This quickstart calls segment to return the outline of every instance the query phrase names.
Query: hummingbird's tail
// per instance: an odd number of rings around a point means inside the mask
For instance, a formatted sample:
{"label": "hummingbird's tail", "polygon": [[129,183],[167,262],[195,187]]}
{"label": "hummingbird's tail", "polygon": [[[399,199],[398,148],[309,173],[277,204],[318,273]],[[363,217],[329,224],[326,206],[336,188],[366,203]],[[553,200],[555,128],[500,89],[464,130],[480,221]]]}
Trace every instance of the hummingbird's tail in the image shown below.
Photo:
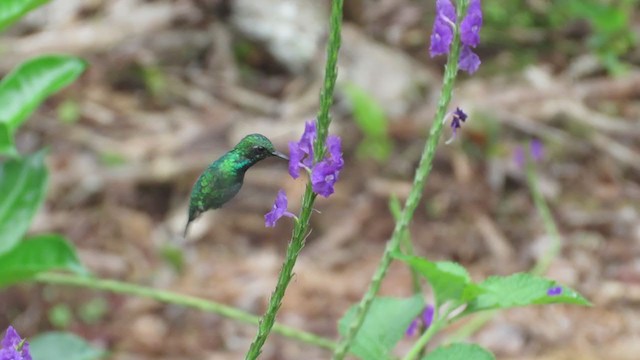
{"label": "hummingbird's tail", "polygon": [[184,229],[183,238],[186,240],[188,232],[188,230],[192,220],[188,220],[186,224]]}

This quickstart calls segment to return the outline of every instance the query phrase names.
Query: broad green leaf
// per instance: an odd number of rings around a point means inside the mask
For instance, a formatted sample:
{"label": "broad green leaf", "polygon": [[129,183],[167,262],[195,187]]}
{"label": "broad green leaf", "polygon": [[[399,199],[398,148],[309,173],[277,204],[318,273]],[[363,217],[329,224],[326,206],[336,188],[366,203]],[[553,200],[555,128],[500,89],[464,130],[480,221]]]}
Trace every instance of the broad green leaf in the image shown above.
{"label": "broad green leaf", "polygon": [[465,309],[465,313],[470,313],[482,310],[501,308],[507,308],[538,304],[564,303],[582,305],[590,305],[589,301],[573,290],[563,286],[561,294],[552,296],[547,293],[551,288],[558,286],[554,281],[526,273],[519,273],[504,277],[498,276],[490,277],[483,282],[478,284],[485,292],[480,295]]}
{"label": "broad green leaf", "polygon": [[394,254],[394,257],[408,264],[427,279],[435,294],[437,304],[440,305],[449,300],[458,301],[463,303],[471,300],[477,296],[482,290],[477,285],[473,284],[469,275],[465,268],[454,262],[432,262],[420,257],[398,254]]}
{"label": "broad green leaf", "polygon": [[32,219],[44,199],[48,177],[44,159],[45,152],[41,151],[30,156],[5,162],[0,164],[0,212],[0,254],[8,251],[16,245],[28,230]]}
{"label": "broad green leaf", "polygon": [[66,332],[47,332],[29,340],[30,350],[33,360],[94,360],[103,358],[107,354],[104,350],[96,348],[80,337],[74,334]]}
{"label": "broad green leaf", "polygon": [[33,9],[49,1],[47,0],[0,0],[0,30],[2,30],[12,23],[18,20],[27,13]]}
{"label": "broad green leaf", "polygon": [[42,102],[49,96],[71,83],[84,71],[86,64],[83,60],[74,57],[58,55],[47,55],[28,60],[13,70],[0,81],[0,123],[5,123],[12,134]]}
{"label": "broad green leaf", "polygon": [[[366,318],[351,347],[351,352],[364,360],[378,360],[388,358],[395,345],[403,338],[406,330],[414,318],[420,314],[425,305],[422,296],[417,295],[412,297],[403,299],[380,297],[374,299]],[[339,333],[344,336],[347,332],[356,312],[356,305],[353,305],[339,323]]]}
{"label": "broad green leaf", "polygon": [[58,269],[63,270],[69,270],[78,273],[86,273],[86,271],[79,262],[76,252],[72,245],[59,235],[43,235],[22,241],[16,246],[8,252],[0,256],[0,286],[4,286],[29,279],[41,272]]}
{"label": "broad green leaf", "polygon": [[0,123],[0,155],[11,157],[16,157],[18,154],[15,148],[14,144],[13,137],[7,125],[3,123]]}
{"label": "broad green leaf", "polygon": [[485,349],[475,344],[455,343],[444,346],[440,346],[426,356],[421,359],[423,360],[495,360],[494,355]]}

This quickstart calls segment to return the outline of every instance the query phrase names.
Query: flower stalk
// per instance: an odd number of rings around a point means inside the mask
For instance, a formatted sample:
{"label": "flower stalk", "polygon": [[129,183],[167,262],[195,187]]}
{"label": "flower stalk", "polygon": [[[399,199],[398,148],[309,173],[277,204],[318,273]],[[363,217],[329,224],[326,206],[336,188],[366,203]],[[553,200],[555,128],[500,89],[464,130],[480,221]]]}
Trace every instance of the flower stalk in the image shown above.
{"label": "flower stalk", "polygon": [[[458,62],[460,55],[460,33],[457,27],[453,35],[453,39],[444,73],[443,85],[435,117],[418,166],[416,170],[411,190],[399,219],[396,223],[390,239],[387,243],[384,253],[376,270],[367,291],[356,308],[356,314],[345,336],[339,343],[333,355],[333,359],[338,360],[344,359],[358,332],[363,323],[376,294],[379,290],[383,279],[392,261],[392,254],[398,250],[402,238],[421,198],[426,179],[430,174],[438,143],[442,132],[444,120],[452,95],[458,68]],[[466,13],[468,1],[459,1],[458,12],[458,17],[462,17]],[[437,321],[426,333],[431,333],[437,330]]]}
{"label": "flower stalk", "polygon": [[[310,183],[308,183],[303,196],[301,212],[295,224],[291,240],[287,248],[285,260],[280,271],[275,289],[269,301],[267,310],[259,322],[257,334],[248,351],[245,358],[251,360],[257,359],[275,322],[276,315],[281,305],[287,287],[293,276],[293,269],[299,253],[304,246],[306,237],[309,233],[309,222],[316,196]],[[329,113],[333,100],[333,93],[337,76],[337,63],[339,50],[341,42],[341,31],[343,0],[333,0],[330,17],[330,31],[327,49],[327,57],[323,88],[320,95],[320,107],[317,119],[317,134],[314,144],[314,157],[316,164],[321,162],[327,150],[325,145],[331,120]]]}

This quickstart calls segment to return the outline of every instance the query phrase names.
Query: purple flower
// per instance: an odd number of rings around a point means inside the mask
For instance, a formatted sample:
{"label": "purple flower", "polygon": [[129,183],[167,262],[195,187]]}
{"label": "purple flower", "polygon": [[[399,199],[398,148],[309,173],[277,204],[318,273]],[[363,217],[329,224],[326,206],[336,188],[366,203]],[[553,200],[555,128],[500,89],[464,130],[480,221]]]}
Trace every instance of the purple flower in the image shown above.
{"label": "purple flower", "polygon": [[314,166],[311,176],[312,188],[314,192],[325,197],[327,197],[334,193],[334,185],[338,179],[339,171],[335,165],[330,161],[324,160]]}
{"label": "purple flower", "polygon": [[277,221],[283,216],[292,217],[296,216],[287,211],[288,202],[285,191],[281,189],[278,193],[271,211],[265,214],[265,227],[274,227]]}
{"label": "purple flower", "polygon": [[454,29],[456,21],[456,12],[454,7],[450,0],[436,0],[436,15],[434,22],[431,38],[430,51],[430,56],[433,57],[444,54],[448,54],[450,50],[450,46],[452,42],[454,33],[453,29]]}
{"label": "purple flower", "polygon": [[471,0],[467,10],[467,14],[462,21],[460,27],[460,38],[462,43],[471,47],[476,47],[480,41],[480,37],[479,33],[483,22],[483,18],[480,0]]}
{"label": "purple flower", "polygon": [[550,296],[557,296],[561,295],[563,290],[561,286],[556,286],[549,289],[548,288],[547,295]]}
{"label": "purple flower", "polygon": [[330,156],[315,165],[312,170],[311,175],[312,188],[314,192],[325,197],[327,197],[334,193],[334,185],[337,181],[339,177],[339,173],[344,165],[341,148],[341,141],[339,137],[335,136],[328,136],[327,141],[327,147]]}
{"label": "purple flower", "polygon": [[1,347],[0,352],[0,360],[32,360],[29,350],[29,345],[27,341],[22,339],[17,332],[12,326],[9,326],[7,330],[3,339],[0,344]]}
{"label": "purple flower", "polygon": [[542,160],[544,156],[544,149],[543,145],[541,141],[537,139],[533,139],[530,143],[530,152],[531,156],[534,161],[538,162]]}
{"label": "purple flower", "polygon": [[458,63],[460,69],[467,72],[468,74],[472,74],[477,71],[481,62],[477,54],[474,53],[469,46],[463,45]]}
{"label": "purple flower", "polygon": [[[317,194],[327,197],[334,193],[334,184],[338,179],[340,170],[343,168],[344,164],[341,148],[341,141],[339,137],[335,136],[328,136],[326,140],[326,144],[328,151],[328,156],[324,159],[314,165],[313,150],[313,144],[317,135],[316,126],[315,122],[310,121],[305,124],[305,130],[299,142],[289,142],[290,153],[289,160],[289,173],[294,179],[298,177],[301,168],[311,171],[312,190]],[[275,224],[275,220],[282,216],[274,212],[277,208],[276,204],[272,212],[269,219],[265,217],[267,224]],[[277,216],[273,221],[269,220]]]}
{"label": "purple flower", "polygon": [[427,305],[421,315],[415,318],[411,323],[407,329],[405,333],[406,336],[410,337],[414,336],[417,332],[419,327],[422,326],[422,331],[426,331],[432,323],[435,313],[435,308],[431,305]]}
{"label": "purple flower", "polygon": [[461,128],[463,123],[465,122],[468,116],[467,115],[463,110],[458,107],[457,107],[455,111],[453,112],[450,126],[452,129],[452,137],[446,142],[447,144],[452,142],[456,138],[457,134],[457,130]]}
{"label": "purple flower", "polygon": [[315,121],[309,121],[305,123],[305,130],[299,142],[289,142],[289,149],[290,153],[289,160],[289,174],[295,179],[299,177],[299,169],[305,167],[310,169],[313,164],[313,160],[314,154],[313,149],[313,145],[316,135],[316,125]]}
{"label": "purple flower", "polygon": [[[479,67],[481,63],[479,56],[470,49],[477,46],[480,41],[480,32],[483,21],[482,9],[480,0],[471,0],[465,16],[462,20],[459,27],[460,35],[460,39],[463,45],[458,62],[460,69],[472,75]],[[449,54],[454,35],[457,20],[455,7],[450,0],[436,0],[436,15],[431,36],[430,51],[431,58],[438,55]]]}

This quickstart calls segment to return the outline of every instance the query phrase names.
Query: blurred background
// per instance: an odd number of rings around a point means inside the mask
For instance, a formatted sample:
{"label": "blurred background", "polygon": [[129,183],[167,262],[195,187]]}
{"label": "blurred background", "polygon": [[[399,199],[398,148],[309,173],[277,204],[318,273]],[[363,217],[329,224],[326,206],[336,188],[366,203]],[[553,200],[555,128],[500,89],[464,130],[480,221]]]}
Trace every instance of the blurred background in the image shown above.
{"label": "blurred background", "polygon": [[[242,192],[220,210],[208,213],[193,224],[188,241],[181,240],[190,189],[201,170],[250,132],[264,133],[282,151],[303,132],[304,122],[315,117],[323,72],[329,0],[166,0],[53,0],[8,30],[0,39],[0,70],[2,74],[28,57],[48,53],[69,53],[88,59],[89,69],[78,81],[45,103],[17,135],[18,147],[24,153],[48,146],[51,177],[46,205],[38,214],[31,231],[64,233],[78,248],[83,263],[95,274],[207,298],[262,315],[276,279],[293,224],[285,218],[273,229],[265,229],[263,215],[270,210],[279,187],[287,190],[291,211],[297,212],[305,180],[289,178],[285,161],[265,160],[248,171]],[[638,0],[485,1],[479,71],[471,77],[460,73],[451,107],[461,106],[470,117],[454,143],[440,146],[431,175],[410,229],[417,253],[433,260],[454,260],[468,267],[474,279],[529,270],[551,242],[531,199],[523,171],[513,162],[513,149],[536,138],[545,144],[545,159],[536,165],[543,190],[564,240],[561,254],[553,261],[546,275],[580,291],[595,304],[592,308],[556,305],[503,311],[471,337],[503,359],[637,359],[640,348],[640,54]],[[428,47],[436,1],[394,0],[349,0],[345,2],[343,41],[331,132],[342,136],[346,165],[333,197],[317,201],[310,234],[278,318],[283,323],[335,339],[337,319],[364,293],[394,225],[388,206],[390,197],[406,198],[437,101],[445,58],[429,58]],[[242,359],[256,328],[217,316],[143,299],[61,286],[19,285],[0,292],[0,329],[12,324],[28,337],[50,329],[66,329],[112,351],[111,359]],[[272,334],[264,350],[263,359],[328,359],[328,352]],[[410,295],[412,281],[405,266],[394,263],[383,285],[383,295]],[[399,353],[411,346],[408,340],[398,346]]]}

